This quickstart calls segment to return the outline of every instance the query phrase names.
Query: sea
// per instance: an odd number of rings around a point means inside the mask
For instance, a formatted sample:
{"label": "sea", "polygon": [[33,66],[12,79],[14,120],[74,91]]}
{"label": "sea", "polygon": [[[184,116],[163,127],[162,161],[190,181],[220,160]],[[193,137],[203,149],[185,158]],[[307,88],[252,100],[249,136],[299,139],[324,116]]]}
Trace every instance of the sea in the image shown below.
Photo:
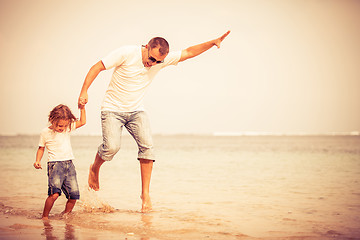
{"label": "sea", "polygon": [[47,153],[43,156],[42,164],[43,168],[39,170],[33,167],[38,146],[39,136],[0,136],[0,239],[124,239],[128,240],[207,239],[224,239],[228,240],[249,239],[360,239],[360,136],[333,136],[329,135],[309,136],[236,136],[190,135],[154,135],[156,158],[153,169],[150,190],[153,208],[150,213],[141,213],[141,182],[136,142],[129,136],[123,136],[121,149],[113,160],[104,164],[100,172],[100,191],[89,190],[87,182],[89,167],[93,161],[102,136],[72,136],[72,144],[81,196],[71,215],[61,216],[67,198],[62,194],[55,203],[48,221],[42,221],[41,216],[47,194]]}

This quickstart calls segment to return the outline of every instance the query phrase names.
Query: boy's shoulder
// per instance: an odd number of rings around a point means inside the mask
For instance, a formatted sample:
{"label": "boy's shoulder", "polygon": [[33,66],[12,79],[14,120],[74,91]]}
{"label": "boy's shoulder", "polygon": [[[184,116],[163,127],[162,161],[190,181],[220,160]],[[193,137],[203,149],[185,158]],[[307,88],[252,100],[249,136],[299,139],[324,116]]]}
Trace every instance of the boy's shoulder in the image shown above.
{"label": "boy's shoulder", "polygon": [[40,133],[40,134],[49,133],[47,132],[53,131],[48,127],[43,128]]}
{"label": "boy's shoulder", "polygon": [[49,136],[55,133],[54,132],[54,131],[48,127],[46,127],[42,129],[40,133],[40,136],[44,137]]}
{"label": "boy's shoulder", "polygon": [[40,135],[39,146],[45,146],[46,142],[51,138],[51,134],[52,130],[48,127],[41,129]]}

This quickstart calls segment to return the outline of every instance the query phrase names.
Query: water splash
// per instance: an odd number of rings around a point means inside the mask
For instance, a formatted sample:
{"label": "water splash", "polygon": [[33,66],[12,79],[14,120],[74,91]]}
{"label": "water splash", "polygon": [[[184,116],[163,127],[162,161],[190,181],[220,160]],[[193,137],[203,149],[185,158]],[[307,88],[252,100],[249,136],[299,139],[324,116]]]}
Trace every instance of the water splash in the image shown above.
{"label": "water splash", "polygon": [[79,206],[84,210],[82,211],[91,213],[95,212],[98,212],[111,213],[115,212],[115,208],[114,208],[108,204],[105,200],[100,197],[102,193],[98,191],[94,191],[94,190],[87,187],[86,187],[82,194],[81,200],[79,200]]}

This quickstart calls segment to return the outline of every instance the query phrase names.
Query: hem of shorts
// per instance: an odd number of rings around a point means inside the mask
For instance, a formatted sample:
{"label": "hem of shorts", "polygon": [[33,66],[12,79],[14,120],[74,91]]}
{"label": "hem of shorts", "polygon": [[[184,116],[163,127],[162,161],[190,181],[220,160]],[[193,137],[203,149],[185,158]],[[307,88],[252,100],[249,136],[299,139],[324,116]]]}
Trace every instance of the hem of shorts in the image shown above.
{"label": "hem of shorts", "polygon": [[114,157],[109,158],[105,158],[101,155],[103,154],[98,153],[100,152],[98,150],[97,154],[102,160],[107,162],[112,160],[113,158]]}
{"label": "hem of shorts", "polygon": [[156,161],[152,158],[144,157],[139,157],[137,158],[140,162],[140,158],[141,159],[152,161],[154,162]]}
{"label": "hem of shorts", "polygon": [[80,195],[78,196],[74,196],[76,197],[70,196],[68,196],[70,197],[66,199],[79,200],[80,199]]}
{"label": "hem of shorts", "polygon": [[48,191],[48,196],[52,195],[56,193],[60,194],[58,195],[61,196],[62,195],[62,191],[60,189],[56,188],[49,188]]}

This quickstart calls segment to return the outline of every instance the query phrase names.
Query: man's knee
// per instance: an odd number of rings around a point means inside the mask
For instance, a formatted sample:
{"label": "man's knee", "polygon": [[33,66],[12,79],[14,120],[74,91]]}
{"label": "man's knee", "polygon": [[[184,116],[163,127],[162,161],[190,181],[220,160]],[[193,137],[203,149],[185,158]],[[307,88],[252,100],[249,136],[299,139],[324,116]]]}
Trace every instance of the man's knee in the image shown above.
{"label": "man's knee", "polygon": [[110,144],[107,149],[107,152],[111,155],[115,155],[120,149],[120,144]]}
{"label": "man's knee", "polygon": [[115,144],[112,143],[108,144],[103,144],[99,147],[98,152],[99,157],[103,160],[106,161],[111,161],[114,156],[120,149],[120,144]]}

